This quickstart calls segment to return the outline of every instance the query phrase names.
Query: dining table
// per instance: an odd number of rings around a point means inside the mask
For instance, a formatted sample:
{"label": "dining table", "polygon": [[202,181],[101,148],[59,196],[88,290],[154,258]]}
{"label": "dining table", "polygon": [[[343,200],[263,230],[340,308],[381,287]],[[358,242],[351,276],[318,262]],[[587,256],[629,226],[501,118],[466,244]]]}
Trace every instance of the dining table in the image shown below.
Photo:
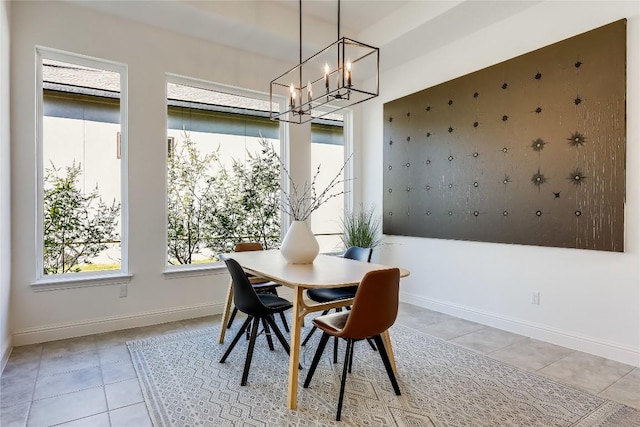
{"label": "dining table", "polygon": [[[289,409],[297,409],[298,371],[300,356],[301,329],[306,315],[315,312],[352,305],[354,299],[348,299],[326,303],[316,303],[304,298],[305,290],[317,288],[332,288],[358,285],[366,274],[371,271],[394,268],[390,266],[353,260],[338,256],[321,254],[317,256],[313,262],[308,264],[292,264],[287,262],[279,250],[266,250],[262,251],[237,252],[222,254],[222,257],[235,259],[247,273],[287,286],[293,290],[293,301],[289,364],[287,405]],[[230,282],[223,311],[219,337],[219,343],[224,343],[226,327],[233,302],[233,283]],[[396,371],[395,361],[388,329],[382,336],[392,367]],[[400,277],[409,276],[409,270],[400,268]]]}

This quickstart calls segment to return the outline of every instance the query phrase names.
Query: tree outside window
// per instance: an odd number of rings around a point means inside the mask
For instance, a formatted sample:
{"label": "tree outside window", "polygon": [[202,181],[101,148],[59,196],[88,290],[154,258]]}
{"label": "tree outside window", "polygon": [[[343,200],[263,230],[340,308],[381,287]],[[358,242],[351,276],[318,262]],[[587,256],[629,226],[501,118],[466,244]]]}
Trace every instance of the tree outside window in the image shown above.
{"label": "tree outside window", "polygon": [[38,248],[41,258],[38,262],[38,277],[59,275],[124,270],[127,263],[122,257],[126,243],[126,232],[123,228],[122,192],[126,174],[121,166],[126,156],[126,121],[121,108],[121,102],[126,102],[126,94],[122,90],[122,82],[126,80],[126,67],[113,62],[38,48],[39,77],[38,88],[40,94],[38,110],[43,114],[39,117],[38,154],[41,198],[38,202],[39,216],[42,220],[38,228]]}
{"label": "tree outside window", "polygon": [[[120,213],[120,204],[113,201],[109,206],[101,199],[98,187],[85,195],[78,187],[81,167],[74,162],[67,168],[64,174],[53,165],[46,170],[44,194],[44,274],[61,274],[88,270],[98,255],[108,249],[108,245],[119,240],[119,235],[116,229]],[[117,263],[101,267],[101,269],[118,268]]]}
{"label": "tree outside window", "polygon": [[245,160],[230,158],[225,164],[220,156],[220,148],[208,153],[202,153],[190,133],[184,132],[177,142],[174,153],[168,160],[168,258],[171,265],[218,261],[216,254],[232,251],[237,243],[244,241],[260,242],[265,249],[277,247],[280,239],[280,205],[279,164],[272,150],[268,150],[266,144],[272,143],[264,139],[259,139],[260,149],[255,152],[247,151]]}

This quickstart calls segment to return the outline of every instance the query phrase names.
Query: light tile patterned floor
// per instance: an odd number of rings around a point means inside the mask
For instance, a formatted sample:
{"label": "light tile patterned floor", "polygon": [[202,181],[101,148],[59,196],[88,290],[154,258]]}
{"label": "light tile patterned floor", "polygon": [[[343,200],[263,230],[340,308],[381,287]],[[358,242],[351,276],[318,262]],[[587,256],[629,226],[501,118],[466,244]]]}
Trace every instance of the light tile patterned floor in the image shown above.
{"label": "light tile patterned floor", "polygon": [[[26,426],[38,426],[145,427],[151,424],[131,360],[125,342],[178,331],[219,325],[220,316],[208,317],[15,348],[0,379],[0,423],[1,427]],[[640,369],[627,365],[532,339],[440,313],[402,303],[397,322],[455,343],[503,361],[586,390],[640,409]]]}

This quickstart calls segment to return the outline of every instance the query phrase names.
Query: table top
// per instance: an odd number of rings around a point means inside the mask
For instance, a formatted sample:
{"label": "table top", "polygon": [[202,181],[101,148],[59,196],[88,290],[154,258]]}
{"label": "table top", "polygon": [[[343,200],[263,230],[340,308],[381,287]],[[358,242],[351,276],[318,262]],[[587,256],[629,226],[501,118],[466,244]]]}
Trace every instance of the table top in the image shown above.
{"label": "table top", "polygon": [[[224,254],[225,257],[233,258],[247,271],[259,276],[264,277],[290,287],[318,288],[327,287],[340,287],[359,284],[366,273],[370,271],[393,268],[389,266],[353,260],[337,256],[323,255],[318,255],[312,264],[289,264],[281,254],[279,250],[267,250],[265,251],[237,252]],[[401,277],[409,276],[409,271],[401,268],[400,273]]]}

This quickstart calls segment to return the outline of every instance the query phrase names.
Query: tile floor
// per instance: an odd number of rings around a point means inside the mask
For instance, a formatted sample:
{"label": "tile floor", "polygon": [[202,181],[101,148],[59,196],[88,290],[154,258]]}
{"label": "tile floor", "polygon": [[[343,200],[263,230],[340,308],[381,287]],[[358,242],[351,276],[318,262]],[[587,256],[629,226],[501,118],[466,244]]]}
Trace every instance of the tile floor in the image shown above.
{"label": "tile floor", "polygon": [[[220,315],[147,327],[14,348],[0,381],[0,423],[2,427],[25,426],[144,427],[151,424],[126,344],[126,341],[190,329],[219,325]],[[627,365],[521,336],[422,308],[402,303],[397,322],[520,367],[575,386],[593,393],[640,409],[640,369]]]}

